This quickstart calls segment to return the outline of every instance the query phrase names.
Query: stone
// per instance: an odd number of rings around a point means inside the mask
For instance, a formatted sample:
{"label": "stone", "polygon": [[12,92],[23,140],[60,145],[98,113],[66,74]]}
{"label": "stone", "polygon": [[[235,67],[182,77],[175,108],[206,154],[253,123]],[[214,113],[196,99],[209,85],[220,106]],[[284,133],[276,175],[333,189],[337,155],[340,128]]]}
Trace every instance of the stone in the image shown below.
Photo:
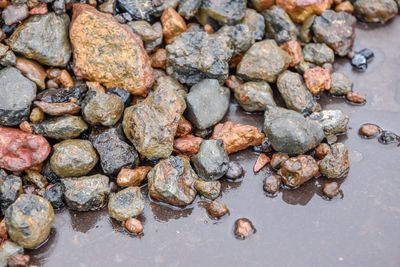
{"label": "stone", "polygon": [[185,20],[172,8],[168,8],[164,9],[163,13],[160,19],[163,27],[163,33],[165,42],[168,44],[172,43],[175,38],[187,30],[187,26]]}
{"label": "stone", "polygon": [[266,155],[267,154],[261,153],[258,157],[253,167],[253,172],[256,173],[257,173],[263,168],[270,162],[270,158]]}
{"label": "stone", "polygon": [[382,131],[382,130],[378,125],[367,123],[368,124],[363,124],[360,128],[358,132],[361,137],[368,139],[374,138],[378,136]]}
{"label": "stone", "polygon": [[312,15],[308,17],[301,26],[300,28],[300,32],[299,37],[301,41],[305,43],[309,43],[312,39],[313,35],[312,30],[312,26],[316,17],[316,15]]}
{"label": "stone", "polygon": [[12,256],[17,255],[24,252],[23,248],[15,243],[9,240],[5,240],[5,241],[0,243],[0,266],[8,266],[8,261]]}
{"label": "stone", "polygon": [[152,25],[153,31],[157,33],[160,37],[152,41],[148,41],[144,43],[145,47],[145,50],[149,53],[153,52],[158,48],[160,47],[163,41],[163,35],[162,26],[160,22],[157,22]]}
{"label": "stone", "polygon": [[223,0],[219,1],[209,0],[203,0],[202,2],[201,11],[206,15],[215,20],[221,24],[227,24],[231,25],[240,22],[244,16],[247,1],[243,0]]}
{"label": "stone", "polygon": [[304,60],[311,63],[321,66],[326,63],[333,63],[335,59],[334,52],[330,47],[323,43],[309,43],[304,46],[303,50]]}
{"label": "stone", "polygon": [[22,181],[20,177],[13,175],[6,175],[0,177],[0,207],[2,212],[4,213],[9,206],[18,198],[21,193],[22,195]]}
{"label": "stone", "polygon": [[71,49],[68,37],[68,29],[70,21],[67,14],[58,15],[52,12],[42,15],[32,16],[22,24],[21,23],[7,41],[8,44],[14,52],[18,52],[27,58],[35,60],[43,64],[51,66],[66,66],[70,59],[71,55]]}
{"label": "stone", "polygon": [[53,80],[54,81],[58,84],[63,86],[66,88],[72,87],[74,86],[74,82],[68,71],[64,69],[60,70],[62,69],[52,68],[54,69],[48,69],[47,72],[47,76],[48,78]]}
{"label": "stone", "polygon": [[346,94],[352,91],[353,86],[353,82],[344,74],[339,72],[333,72],[331,75],[331,87],[329,91],[330,94],[335,95],[341,96]]}
{"label": "stone", "polygon": [[136,20],[144,20],[148,21],[152,20],[152,16],[157,12],[157,7],[160,7],[163,3],[165,1],[151,0],[118,0],[118,4],[122,9],[123,10],[127,12]]}
{"label": "stone", "polygon": [[133,218],[129,218],[129,219],[125,221],[124,226],[129,232],[134,234],[137,235],[141,234],[143,231],[143,224],[137,219]]}
{"label": "stone", "polygon": [[239,64],[237,68],[237,74],[247,80],[261,80],[269,82],[275,82],[277,78],[280,73],[287,69],[291,61],[290,56],[280,48],[277,45],[275,41],[271,40],[265,40],[256,43],[246,52],[242,60]]}
{"label": "stone", "polygon": [[55,88],[49,89],[42,91],[37,95],[36,100],[45,102],[50,103],[77,102],[75,103],[80,105],[87,91],[87,87],[84,85],[79,85],[69,88]]}
{"label": "stone", "polygon": [[288,158],[289,160],[289,155],[285,153],[274,153],[271,158],[270,165],[273,169],[277,170],[280,169],[281,166],[283,162],[285,162]]}
{"label": "stone", "polygon": [[305,83],[309,91],[314,95],[316,95],[321,92],[325,90],[329,90],[331,87],[331,75],[329,70],[321,67],[315,67],[306,70],[303,75]]}
{"label": "stone", "polygon": [[316,147],[315,150],[314,155],[316,159],[322,160],[326,155],[330,153],[331,149],[329,145],[325,143],[322,143]]}
{"label": "stone", "polygon": [[150,60],[151,58],[151,65],[154,69],[155,68],[165,69],[167,64],[167,59],[168,55],[166,50],[162,48],[158,48],[155,53],[151,55]]}
{"label": "stone", "polygon": [[251,4],[253,5],[256,10],[260,12],[266,10],[271,7],[274,3],[276,1],[272,0],[250,0]]}
{"label": "stone", "polygon": [[240,178],[244,175],[244,171],[242,166],[238,163],[233,161],[230,161],[228,164],[228,170],[225,175],[228,179],[235,180],[239,179]]}
{"label": "stone", "polygon": [[117,185],[121,187],[138,186],[139,186],[147,179],[147,175],[152,168],[151,166],[140,166],[133,169],[127,168],[122,168],[118,174],[117,179]]}
{"label": "stone", "polygon": [[42,66],[34,61],[21,57],[16,58],[16,68],[21,71],[22,74],[32,81],[36,83],[36,85],[43,89],[45,88],[45,80],[47,75],[46,72]]}
{"label": "stone", "polygon": [[282,44],[280,47],[281,48],[291,57],[291,61],[289,65],[291,67],[295,66],[303,61],[304,61],[300,42],[296,40],[291,40]]}
{"label": "stone", "polygon": [[45,119],[45,115],[43,111],[40,108],[36,107],[32,109],[30,114],[29,117],[29,121],[33,123],[38,123],[44,120]]}
{"label": "stone", "polygon": [[16,63],[16,57],[12,50],[10,50],[6,52],[5,56],[3,56],[0,60],[0,65],[4,66],[5,67],[15,67]]}
{"label": "stone", "polygon": [[325,138],[324,133],[320,125],[311,119],[305,118],[299,113],[281,108],[277,107],[269,107],[265,114],[264,129],[264,133],[271,143],[271,144],[275,151],[289,154],[290,155],[302,154],[314,148]]}
{"label": "stone", "polygon": [[92,145],[89,141],[85,140],[74,139],[72,140],[65,140],[53,146],[53,153],[50,159],[50,162],[52,171],[60,177],[77,177],[82,176],[87,174],[91,171],[98,161],[98,157]]}
{"label": "stone", "polygon": [[261,81],[259,82],[247,82],[239,85],[233,89],[235,98],[240,105],[245,111],[250,112],[265,111],[268,105],[276,106],[273,96],[273,92],[270,86],[267,82]]}
{"label": "stone", "polygon": [[202,0],[183,0],[185,1],[180,1],[179,6],[178,12],[179,14],[187,19],[189,19],[195,16],[199,9],[202,3]]}
{"label": "stone", "polygon": [[193,127],[191,123],[184,117],[182,116],[178,122],[178,128],[177,126],[176,136],[178,137],[182,137],[188,135],[193,132]]}
{"label": "stone", "polygon": [[328,197],[329,198],[333,198],[339,194],[340,192],[340,187],[338,183],[336,182],[329,182],[324,184],[323,191],[324,195]]}
{"label": "stone", "polygon": [[235,123],[231,121],[226,121],[228,122],[217,124],[214,129],[211,139],[219,140],[219,139],[223,141],[225,151],[230,154],[243,150],[251,146],[256,146],[261,144],[264,139],[264,134],[260,132],[257,128],[251,125],[246,125]]}
{"label": "stone", "polygon": [[19,245],[25,248],[34,248],[41,244],[48,238],[54,219],[54,211],[50,203],[44,198],[31,194],[22,194],[5,212],[4,216],[6,221],[7,230],[11,239]]}
{"label": "stone", "polygon": [[141,155],[151,158],[166,158],[173,152],[173,142],[175,134],[177,130],[178,122],[182,115],[186,107],[184,99],[185,92],[182,86],[177,81],[167,76],[165,76],[158,79],[154,88],[147,98],[143,101],[125,109],[122,125],[125,135],[132,143]]}
{"label": "stone", "polygon": [[279,192],[281,184],[282,184],[282,178],[280,175],[276,174],[268,174],[264,180],[263,181],[263,190],[268,194],[273,196]]}
{"label": "stone", "polygon": [[317,121],[321,126],[324,132],[325,136],[333,136],[346,133],[348,125],[349,119],[350,118],[346,115],[340,110],[323,110],[320,112],[316,112],[310,115],[310,119]]}
{"label": "stone", "polygon": [[194,188],[196,189],[199,194],[208,199],[213,200],[214,200],[220,195],[221,191],[221,183],[218,181],[206,181],[199,179],[197,179],[194,184]]}
{"label": "stone", "polygon": [[207,206],[207,212],[212,218],[219,219],[224,216],[224,215],[229,214],[229,210],[226,204],[223,203],[219,201],[211,201]]}
{"label": "stone", "polygon": [[161,160],[148,174],[148,182],[149,194],[152,199],[176,206],[185,206],[191,204],[194,200],[196,196],[196,191],[194,188],[194,182],[198,177],[190,165],[189,158],[182,156],[170,156],[169,158]]}
{"label": "stone", "polygon": [[288,15],[285,10],[278,6],[274,5],[262,13],[265,19],[266,29],[266,33],[274,39],[278,44],[282,44],[291,40],[296,40],[299,33],[297,28]]}
{"label": "stone", "polygon": [[281,177],[284,184],[290,187],[295,188],[301,185],[311,179],[319,175],[319,170],[318,165],[314,158],[308,155],[298,155],[300,156],[290,158],[284,162],[278,172]]}
{"label": "stone", "polygon": [[32,126],[35,133],[43,135],[47,137],[52,138],[58,140],[63,140],[75,138],[79,137],[82,133],[88,129],[88,125],[85,122],[80,116],[64,115],[64,116],[48,119],[41,122],[35,123]]}
{"label": "stone", "polygon": [[320,43],[324,43],[334,50],[335,53],[340,56],[345,56],[351,51],[353,44],[354,40],[355,28],[356,19],[352,15],[345,12],[340,12],[338,13],[332,10],[325,10],[321,15],[316,17],[312,26],[315,41]]}
{"label": "stone", "polygon": [[14,126],[19,125],[22,121],[27,120],[30,112],[31,103],[36,95],[36,84],[24,77],[18,69],[11,67],[0,69],[0,96],[1,94],[0,103],[0,125],[9,126]]}
{"label": "stone", "polygon": [[301,113],[307,115],[311,113],[316,103],[312,95],[308,90],[305,84],[301,75],[297,73],[289,71],[284,71],[278,78],[277,83],[277,87],[285,103],[286,107],[290,109]]}
{"label": "stone", "polygon": [[256,230],[253,224],[249,219],[245,218],[240,218],[235,221],[234,230],[234,234],[237,239],[243,240],[248,238],[252,235],[256,233]]}
{"label": "stone", "polygon": [[7,264],[8,262],[8,266],[13,266],[11,267],[18,266],[28,266],[29,260],[30,262],[30,256],[28,255],[20,254],[17,254],[13,255],[9,258],[8,259]]}
{"label": "stone", "polygon": [[69,33],[71,42],[73,48],[74,62],[73,71],[78,78],[99,82],[108,88],[117,87],[121,87],[135,95],[146,95],[148,90],[154,82],[150,61],[138,36],[132,32],[128,25],[121,25],[109,15],[98,11],[93,7],[83,4],[75,4],[73,7],[73,14]]}
{"label": "stone", "polygon": [[200,145],[203,140],[201,137],[199,137],[191,135],[187,135],[187,136],[180,137],[174,140],[173,147],[175,153],[181,154],[192,155],[197,154],[200,148]]}
{"label": "stone", "polygon": [[362,94],[358,92],[348,92],[346,95],[346,99],[351,103],[357,105],[362,105],[366,103],[366,99],[365,95]]}
{"label": "stone", "polygon": [[378,22],[383,24],[394,18],[398,13],[398,8],[397,3],[393,0],[356,0],[354,3],[354,13],[357,18],[363,21],[368,22],[373,22],[377,23]]}
{"label": "stone", "polygon": [[119,221],[124,221],[130,218],[135,217],[143,213],[144,209],[145,202],[139,187],[128,187],[114,194],[111,194],[109,199],[108,206],[108,212],[111,218],[113,218]]}
{"label": "stone", "polygon": [[41,101],[34,101],[35,106],[39,107],[43,112],[49,115],[54,116],[60,116],[68,114],[69,115],[73,115],[79,113],[81,109],[80,106],[76,104],[71,102],[57,103],[49,103]]}
{"label": "stone", "polygon": [[29,16],[28,7],[28,6],[24,4],[25,5],[10,5],[5,8],[2,13],[2,18],[5,24],[7,25],[11,25],[20,22],[25,19]]}
{"label": "stone", "polygon": [[144,42],[149,42],[154,41],[161,37],[162,35],[158,32],[154,30],[151,24],[146,21],[142,20],[138,21],[132,21],[126,24],[133,30],[135,34],[139,35]]}
{"label": "stone", "polygon": [[110,89],[107,92],[107,94],[111,94],[116,95],[121,98],[122,101],[125,107],[130,106],[131,102],[131,94],[125,90],[121,88],[115,87]]}
{"label": "stone", "polygon": [[41,163],[46,159],[50,152],[50,145],[43,136],[26,133],[18,129],[2,127],[4,128],[0,128],[0,168],[16,172],[24,170]]}
{"label": "stone", "polygon": [[294,22],[300,24],[304,23],[308,18],[314,15],[319,15],[326,10],[330,8],[333,2],[332,0],[276,0],[276,4],[282,7],[289,15]]}
{"label": "stone", "polygon": [[41,175],[39,171],[29,170],[25,170],[26,175],[23,178],[24,181],[27,182],[34,184],[37,188],[41,189],[45,188],[48,184],[48,182],[46,178],[42,175]]}
{"label": "stone", "polygon": [[186,31],[176,38],[172,44],[165,46],[168,53],[168,59],[166,71],[168,75],[176,79],[180,82],[191,86],[196,84],[202,80],[207,78],[212,79],[216,79],[222,84],[228,76],[229,68],[229,60],[231,59],[233,51],[230,40],[226,35],[211,35],[205,32]]}
{"label": "stone", "polygon": [[346,12],[352,14],[354,12],[354,8],[351,2],[349,1],[345,1],[341,3],[337,5],[336,4],[335,11],[338,12]]}
{"label": "stone", "polygon": [[108,196],[110,192],[109,185],[109,178],[106,176],[97,174],[90,176],[84,176],[77,178],[65,178],[61,180],[64,187],[64,197],[68,208],[73,210],[82,211],[93,211],[98,210],[105,206],[107,203]]}
{"label": "stone", "polygon": [[342,143],[336,143],[331,146],[331,151],[320,161],[319,166],[319,170],[323,176],[328,177],[326,178],[333,179],[340,178],[347,174],[349,167],[349,155],[348,148]]}
{"label": "stone", "polygon": [[207,181],[213,180],[217,180],[226,174],[228,170],[229,157],[224,148],[222,140],[204,140],[200,146],[200,150],[196,155],[192,157],[192,162],[197,173],[200,177]]}
{"label": "stone", "polygon": [[61,183],[57,183],[57,184],[52,185],[44,192],[43,197],[49,201],[55,210],[63,207],[64,205],[63,199],[64,195],[64,191],[63,187]]}
{"label": "stone", "polygon": [[190,90],[186,97],[186,102],[187,108],[186,113],[186,117],[193,125],[199,129],[206,129],[218,123],[224,116],[229,109],[230,92],[228,88],[220,86],[217,80],[213,79],[205,79],[193,86]]}
{"label": "stone", "polygon": [[263,16],[252,9],[246,9],[244,19],[243,17],[242,23],[248,26],[249,29],[253,36],[253,40],[259,41],[263,39],[265,32],[265,21]]}
{"label": "stone", "polygon": [[[253,37],[253,33],[251,32],[249,27],[245,24],[237,24],[234,26],[230,26],[226,25],[219,29],[220,30],[216,33],[219,35],[224,35],[228,37],[231,41],[231,44],[234,50],[233,54],[236,55],[240,55],[244,53],[254,44],[255,40]],[[234,59],[233,57],[232,60]]]}

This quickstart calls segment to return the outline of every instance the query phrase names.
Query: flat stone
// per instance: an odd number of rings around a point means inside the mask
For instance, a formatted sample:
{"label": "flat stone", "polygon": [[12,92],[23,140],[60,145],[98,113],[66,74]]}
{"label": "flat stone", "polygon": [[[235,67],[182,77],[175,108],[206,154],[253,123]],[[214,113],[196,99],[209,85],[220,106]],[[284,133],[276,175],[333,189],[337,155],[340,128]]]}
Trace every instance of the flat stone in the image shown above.
{"label": "flat stone", "polygon": [[265,19],[266,27],[266,33],[274,39],[278,44],[282,44],[291,40],[296,40],[299,33],[297,28],[288,15],[285,10],[278,6],[274,5],[262,13]]}
{"label": "flat stone", "polygon": [[144,209],[145,202],[139,187],[129,187],[114,194],[111,194],[109,199],[108,206],[108,212],[111,217],[119,221],[124,221],[130,218],[135,217],[143,213]]}
{"label": "flat stone", "polygon": [[273,96],[273,92],[269,84],[266,82],[260,81],[262,82],[248,82],[241,84],[236,88],[233,89],[235,98],[242,108],[246,111],[250,112],[265,111],[268,105],[276,106]]}
{"label": "flat stone", "polygon": [[79,137],[82,133],[88,129],[88,126],[84,120],[80,116],[64,115],[64,116],[48,119],[31,125],[35,133],[40,134],[44,136],[58,140],[64,140]]}
{"label": "flat stone", "polygon": [[310,115],[310,119],[316,120],[321,126],[325,134],[325,136],[334,136],[339,134],[343,134],[347,132],[348,123],[350,118],[346,115],[340,110],[324,110],[320,112],[316,112]]}

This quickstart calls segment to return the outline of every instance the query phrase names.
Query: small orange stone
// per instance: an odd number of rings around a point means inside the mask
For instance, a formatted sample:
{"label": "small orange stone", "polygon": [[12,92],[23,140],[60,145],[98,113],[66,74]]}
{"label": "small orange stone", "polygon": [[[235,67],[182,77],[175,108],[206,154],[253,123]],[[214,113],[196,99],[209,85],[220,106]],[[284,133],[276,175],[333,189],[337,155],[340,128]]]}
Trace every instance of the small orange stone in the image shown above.
{"label": "small orange stone", "polygon": [[316,95],[321,92],[325,90],[329,90],[331,86],[331,74],[329,70],[321,67],[315,67],[309,69],[305,71],[304,75],[304,79],[307,87],[310,92],[314,95]]}
{"label": "small orange stone", "polygon": [[341,3],[336,6],[335,9],[336,12],[343,12],[341,11],[349,13],[351,13],[349,14],[353,13],[354,9],[353,5],[349,1],[345,1]]}
{"label": "small orange stone", "polygon": [[177,131],[175,136],[180,137],[185,136],[193,132],[193,127],[191,123],[187,119],[182,116],[178,122],[178,124]]}
{"label": "small orange stone", "polygon": [[298,64],[304,60],[301,46],[299,42],[295,40],[292,40],[285,43],[280,46],[283,50],[289,54],[291,58],[291,61],[290,66],[292,67]]}
{"label": "small orange stone", "polygon": [[204,26],[204,31],[208,33],[209,34],[215,33],[214,32],[214,30],[211,25],[207,24]]}
{"label": "small orange stone", "polygon": [[19,128],[23,131],[27,133],[32,133],[33,131],[32,127],[29,122],[25,121],[24,121],[20,123]]}
{"label": "small orange stone", "polygon": [[167,60],[167,50],[162,48],[158,49],[157,49],[155,53],[151,55],[150,60],[151,58],[151,66],[154,68],[159,68],[164,69],[166,68]]}
{"label": "small orange stone", "polygon": [[118,174],[117,179],[117,185],[122,187],[135,186],[140,186],[141,183],[145,180],[146,180],[148,172],[153,168],[149,166],[141,166],[133,169],[126,168],[122,168]]}
{"label": "small orange stone", "polygon": [[283,8],[288,14],[295,23],[302,23],[309,17],[313,15],[320,15],[326,10],[330,8],[334,0],[276,0],[276,4]]}
{"label": "small orange stone", "polygon": [[168,8],[163,11],[163,13],[161,17],[161,21],[163,28],[163,33],[166,43],[168,44],[172,43],[175,37],[176,37],[187,30],[187,26],[186,23],[182,17],[172,8]]}
{"label": "small orange stone", "polygon": [[200,144],[201,144],[203,140],[202,138],[191,135],[186,135],[188,136],[181,137],[174,140],[173,147],[175,153],[181,154],[192,155],[196,154],[199,150],[200,148]]}
{"label": "small orange stone", "polygon": [[40,3],[39,5],[31,9],[29,12],[30,15],[43,15],[48,13],[48,8],[46,3]]}
{"label": "small orange stone", "polygon": [[258,172],[270,162],[270,158],[265,154],[261,153],[263,154],[260,154],[253,168],[254,173],[256,173]]}

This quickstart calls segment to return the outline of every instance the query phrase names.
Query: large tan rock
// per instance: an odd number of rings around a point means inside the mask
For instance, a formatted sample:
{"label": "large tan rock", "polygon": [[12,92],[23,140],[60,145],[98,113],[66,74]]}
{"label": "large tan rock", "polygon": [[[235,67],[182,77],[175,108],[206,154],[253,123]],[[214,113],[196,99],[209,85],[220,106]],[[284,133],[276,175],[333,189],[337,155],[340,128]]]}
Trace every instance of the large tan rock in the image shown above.
{"label": "large tan rock", "polygon": [[154,80],[150,61],[141,41],[139,37],[131,31],[128,26],[120,24],[109,14],[99,12],[94,8],[85,4],[74,4],[72,20],[70,30],[70,39],[73,47],[74,67],[74,72],[78,77],[103,84],[106,88],[117,87],[121,87],[133,94],[138,95],[146,95]]}

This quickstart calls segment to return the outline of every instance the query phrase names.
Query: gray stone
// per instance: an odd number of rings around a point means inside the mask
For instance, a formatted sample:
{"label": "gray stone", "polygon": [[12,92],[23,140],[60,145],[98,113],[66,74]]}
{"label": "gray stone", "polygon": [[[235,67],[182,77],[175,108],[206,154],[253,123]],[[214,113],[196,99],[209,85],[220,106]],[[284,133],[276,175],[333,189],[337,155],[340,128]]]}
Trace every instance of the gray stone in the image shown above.
{"label": "gray stone", "polygon": [[15,201],[22,192],[22,181],[20,177],[13,175],[1,175],[0,178],[0,207],[3,212],[13,203],[15,202]]}
{"label": "gray stone", "polygon": [[202,0],[201,12],[205,14],[221,24],[227,24],[232,25],[237,23],[241,21],[244,16],[246,8],[246,0],[221,0],[217,1],[213,0]]}
{"label": "gray stone", "polygon": [[288,41],[292,40],[296,40],[299,33],[297,28],[283,8],[279,6],[274,5],[262,13],[265,19],[266,31],[267,35],[273,38],[278,44],[282,44]]}
{"label": "gray stone", "polygon": [[152,16],[157,12],[157,7],[161,6],[164,1],[152,0],[118,0],[118,4],[122,9],[123,10],[127,12],[136,20],[145,20],[150,21],[152,20]]}
{"label": "gray stone", "polygon": [[147,52],[147,53],[151,53],[155,51],[161,45],[163,41],[163,31],[162,26],[160,22],[157,22],[152,25],[153,30],[160,36],[160,37],[152,41],[148,41],[144,43],[145,48]]}
{"label": "gray stone", "polygon": [[202,3],[202,0],[180,0],[180,2],[178,12],[180,15],[187,19],[189,19],[195,16],[199,9]]}
{"label": "gray stone", "polygon": [[211,200],[215,200],[220,194],[221,190],[221,183],[218,181],[206,181],[199,179],[197,179],[194,184],[195,189],[197,190],[200,195]]}
{"label": "gray stone", "polygon": [[340,110],[322,110],[324,111],[312,113],[309,118],[318,122],[321,126],[325,134],[325,136],[334,136],[340,134],[346,133],[347,131],[347,126],[349,121],[349,117],[346,115]]}
{"label": "gray stone", "polygon": [[8,265],[7,263],[9,258],[17,254],[22,254],[24,251],[24,249],[20,246],[13,242],[9,240],[6,240],[0,244],[0,266],[3,267],[7,267]]}
{"label": "gray stone", "polygon": [[303,48],[303,52],[304,60],[315,64],[321,66],[326,63],[333,63],[335,58],[333,50],[323,43],[308,43],[310,44],[306,44]]}
{"label": "gray stone", "polygon": [[228,179],[234,180],[238,179],[243,176],[244,172],[243,168],[239,163],[232,161],[231,160],[228,164],[228,169],[225,175]]}
{"label": "gray stone", "polygon": [[273,92],[271,88],[267,82],[261,81],[259,82],[248,82],[244,83],[233,89],[235,98],[242,108],[246,111],[250,112],[261,111],[265,111],[268,105],[275,106],[276,104],[273,97]]}
{"label": "gray stone", "polygon": [[111,217],[119,221],[124,221],[130,218],[135,217],[143,213],[144,209],[145,202],[139,187],[129,187],[120,191],[115,194],[111,194],[109,199],[108,206],[108,210],[110,217]]}
{"label": "gray stone", "polygon": [[162,36],[162,32],[155,31],[151,24],[146,21],[133,21],[128,23],[128,26],[130,26],[134,33],[138,34],[144,42],[149,42],[154,41],[158,39]]}
{"label": "gray stone", "polygon": [[248,26],[253,36],[254,40],[258,41],[263,39],[265,32],[265,21],[263,16],[254,10],[252,9],[246,9],[245,16],[242,21],[242,23]]}
{"label": "gray stone", "polygon": [[353,83],[345,74],[337,72],[333,72],[331,76],[331,87],[329,91],[332,95],[336,95],[340,96],[345,95],[353,90]]}
{"label": "gray stone", "polygon": [[4,22],[6,25],[11,25],[20,22],[29,16],[29,13],[28,6],[25,4],[21,5],[9,5],[3,10],[2,14],[2,18]]}
{"label": "gray stone", "polygon": [[64,115],[64,116],[48,119],[39,123],[32,124],[32,127],[35,133],[40,134],[44,136],[58,140],[63,140],[75,138],[81,134],[88,129],[88,126],[84,120],[80,116]]}
{"label": "gray stone", "polygon": [[227,25],[222,27],[217,33],[218,34],[227,36],[231,41],[234,50],[234,54],[236,55],[244,53],[254,44],[255,40],[253,36],[253,34],[248,26],[244,24],[238,24],[234,26],[229,26]]}

